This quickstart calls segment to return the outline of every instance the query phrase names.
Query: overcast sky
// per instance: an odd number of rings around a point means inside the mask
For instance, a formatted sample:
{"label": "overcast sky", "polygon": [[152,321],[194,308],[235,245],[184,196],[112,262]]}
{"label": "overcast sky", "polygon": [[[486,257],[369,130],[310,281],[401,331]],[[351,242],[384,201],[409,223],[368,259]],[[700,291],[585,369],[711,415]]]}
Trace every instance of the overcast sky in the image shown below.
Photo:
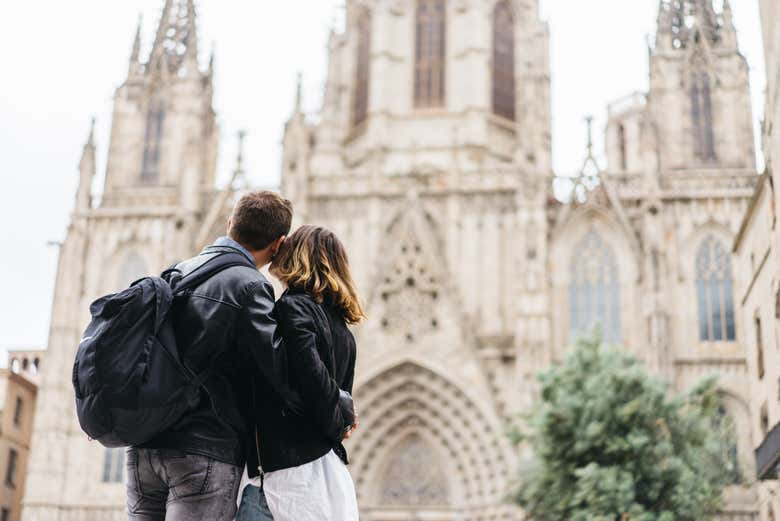
{"label": "overcast sky", "polygon": [[[144,51],[148,51],[163,0],[56,0],[20,1],[0,0],[0,165],[2,176],[0,197],[0,348],[42,347],[46,345],[57,254],[57,249],[46,242],[63,240],[75,194],[78,162],[93,114],[97,119],[96,139],[102,175],[110,129],[113,90],[123,81],[138,16],[143,16]],[[250,179],[261,186],[278,183],[281,131],[293,103],[296,71],[304,73],[305,109],[315,110],[320,100],[325,68],[325,44],[329,28],[341,18],[344,0],[199,0],[200,57],[204,63],[212,43],[216,44],[216,107],[222,133],[219,164],[220,182],[225,181],[234,163],[237,130],[248,130],[246,161]],[[552,43],[554,165],[557,175],[568,175],[577,171],[584,155],[585,135],[583,117],[595,114],[597,129],[604,128],[606,104],[624,95],[647,87],[647,36],[654,33],[658,0],[542,0],[542,15],[551,25]],[[732,0],[742,50],[751,65],[756,122],[763,111],[764,68],[757,0]],[[597,148],[602,143],[597,131]]]}

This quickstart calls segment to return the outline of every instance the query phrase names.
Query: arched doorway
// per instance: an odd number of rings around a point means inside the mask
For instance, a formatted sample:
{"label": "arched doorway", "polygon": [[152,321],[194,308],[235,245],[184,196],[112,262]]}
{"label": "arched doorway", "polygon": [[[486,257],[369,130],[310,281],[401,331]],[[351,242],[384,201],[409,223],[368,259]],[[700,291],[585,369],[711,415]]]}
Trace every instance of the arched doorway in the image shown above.
{"label": "arched doorway", "polygon": [[389,369],[360,386],[356,394],[361,416],[361,433],[350,448],[352,459],[351,471],[356,483],[362,519],[369,521],[409,521],[414,520],[447,521],[507,520],[515,518],[516,509],[505,502],[513,467],[514,455],[497,418],[490,416],[490,409],[477,406],[475,399],[449,380],[435,372],[416,364],[408,362]]}

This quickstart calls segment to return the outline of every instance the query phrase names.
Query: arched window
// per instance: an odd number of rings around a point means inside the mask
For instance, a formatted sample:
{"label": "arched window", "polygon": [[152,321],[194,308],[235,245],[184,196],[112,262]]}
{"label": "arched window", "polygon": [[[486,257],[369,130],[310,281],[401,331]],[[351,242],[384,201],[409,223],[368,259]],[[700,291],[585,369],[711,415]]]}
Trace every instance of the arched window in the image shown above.
{"label": "arched window", "polygon": [[493,112],[498,115],[511,120],[515,120],[515,58],[514,17],[508,1],[502,1],[496,4],[493,13]]}
{"label": "arched window", "polygon": [[598,326],[604,341],[618,344],[621,340],[620,289],[618,267],[613,251],[594,230],[591,230],[576,247],[571,262],[571,279],[569,289],[569,333],[570,341],[576,341],[579,337],[592,334]]}
{"label": "arched window", "polygon": [[414,95],[415,107],[438,107],[444,105],[445,97],[446,26],[446,0],[418,0],[416,12],[415,74]]}
{"label": "arched window", "polygon": [[392,461],[385,471],[381,481],[382,501],[383,506],[407,507],[416,506],[447,506],[449,502],[448,479],[435,452],[418,434],[413,434],[404,439],[394,452]]}
{"label": "arched window", "polygon": [[123,483],[124,479],[125,455],[125,448],[106,448],[104,452],[104,459],[102,479],[103,483]]}
{"label": "arched window", "polygon": [[725,473],[727,477],[728,484],[738,484],[742,482],[742,477],[739,465],[737,435],[735,423],[733,418],[727,411],[725,407],[720,405],[713,420],[713,428],[719,436],[721,444],[721,457],[725,467]]}
{"label": "arched window", "polygon": [[352,122],[353,126],[358,126],[366,119],[368,107],[370,62],[371,20],[371,14],[368,8],[362,8],[358,14],[356,26],[357,30],[357,44],[355,74],[355,88],[353,102]]}
{"label": "arched window", "polygon": [[134,252],[126,256],[120,267],[117,284],[119,288],[123,288],[135,281],[149,274],[144,259],[138,254]]}
{"label": "arched window", "polygon": [[696,279],[700,340],[707,342],[732,341],[736,340],[734,316],[733,295],[733,285],[730,254],[721,242],[711,235],[704,239],[699,248],[696,259]]}
{"label": "arched window", "polygon": [[690,92],[693,136],[694,156],[700,161],[712,161],[716,159],[714,144],[711,87],[710,77],[705,71],[692,74]]}
{"label": "arched window", "polygon": [[151,182],[159,180],[159,169],[161,146],[165,117],[165,106],[162,100],[156,98],[151,101],[147,112],[147,116],[145,133],[143,158],[141,176],[142,180]]}

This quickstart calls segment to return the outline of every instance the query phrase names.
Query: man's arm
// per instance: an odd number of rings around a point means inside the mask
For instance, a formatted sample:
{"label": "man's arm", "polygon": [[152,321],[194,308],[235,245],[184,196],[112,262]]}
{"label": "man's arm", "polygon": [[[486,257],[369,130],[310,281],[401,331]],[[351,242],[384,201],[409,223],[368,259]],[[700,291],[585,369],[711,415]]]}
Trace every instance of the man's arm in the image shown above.
{"label": "man's arm", "polygon": [[309,358],[309,364],[301,364],[300,360],[306,351],[299,346],[295,346],[295,364],[288,365],[288,357],[293,358],[288,351],[291,344],[298,344],[292,338],[289,346],[285,343],[273,314],[274,304],[273,287],[267,281],[258,281],[249,287],[243,303],[239,342],[248,350],[257,370],[284,401],[296,412],[301,412],[301,398],[290,388],[288,379],[289,369],[295,370],[300,379],[311,383],[301,392],[307,409],[316,411],[315,420],[328,438],[338,442],[343,438],[345,426],[351,424],[351,396],[347,405],[346,398],[342,399],[338,385],[331,377],[316,352],[316,342],[313,347],[314,358]]}

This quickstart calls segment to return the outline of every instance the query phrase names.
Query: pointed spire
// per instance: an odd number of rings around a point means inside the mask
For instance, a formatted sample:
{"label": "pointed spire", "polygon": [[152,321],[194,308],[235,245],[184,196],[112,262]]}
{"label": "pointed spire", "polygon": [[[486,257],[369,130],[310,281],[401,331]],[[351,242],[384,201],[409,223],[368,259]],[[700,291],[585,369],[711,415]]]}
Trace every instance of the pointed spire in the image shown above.
{"label": "pointed spire", "polygon": [[168,66],[172,72],[180,71],[184,65],[188,72],[198,71],[198,50],[195,0],[166,0],[162,12],[153,47],[150,56],[150,63],[149,70],[158,71],[164,66]]}
{"label": "pointed spire", "polygon": [[214,74],[215,62],[215,56],[216,48],[215,42],[212,42],[211,47],[209,60],[208,64],[207,75],[210,78],[212,78]]}
{"label": "pointed spire", "polygon": [[138,19],[137,26],[130,58],[129,65],[128,76],[134,76],[141,70],[140,56],[142,25],[142,15],[139,14]]}
{"label": "pointed spire", "polygon": [[139,14],[138,19],[136,32],[134,40],[131,56],[131,61],[135,63],[139,61],[140,53],[141,42],[142,24],[143,18],[141,14]]}
{"label": "pointed spire", "polygon": [[297,77],[296,96],[294,113],[299,115],[302,111],[302,89],[303,77],[301,72],[298,72]]}
{"label": "pointed spire", "polygon": [[91,189],[93,180],[96,174],[96,149],[94,140],[95,118],[93,117],[91,121],[89,134],[86,142],[83,148],[82,155],[79,164],[79,182],[76,200],[76,209],[81,211],[88,210],[91,206],[92,193]]}
{"label": "pointed spire", "polygon": [[196,10],[194,0],[188,0],[186,8],[186,31],[184,36],[185,54],[188,64],[192,66],[197,70],[198,66],[198,44],[196,20]]}
{"label": "pointed spire", "polygon": [[240,190],[245,189],[247,185],[246,174],[244,167],[244,145],[247,132],[241,128],[238,133],[238,144],[236,160],[236,166],[233,174],[233,178],[231,184],[231,188],[235,190]]}
{"label": "pointed spire", "polygon": [[90,126],[90,131],[88,136],[87,145],[93,147],[93,149],[95,145],[94,142],[94,134],[96,121],[96,117],[94,115],[91,119]]}

